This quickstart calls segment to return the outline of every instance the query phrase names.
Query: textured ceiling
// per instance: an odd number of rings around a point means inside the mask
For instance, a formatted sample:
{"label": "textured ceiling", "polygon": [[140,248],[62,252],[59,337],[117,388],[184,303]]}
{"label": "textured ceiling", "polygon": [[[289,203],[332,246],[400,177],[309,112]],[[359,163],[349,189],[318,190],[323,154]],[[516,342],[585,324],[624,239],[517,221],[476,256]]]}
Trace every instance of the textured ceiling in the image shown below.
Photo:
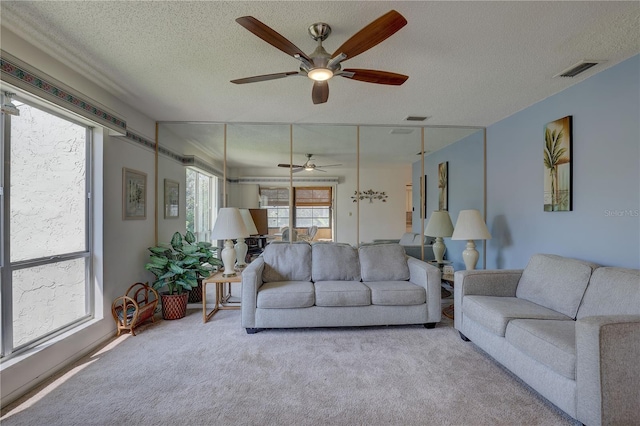
{"label": "textured ceiling", "polygon": [[[300,2],[72,1],[1,1],[2,26],[76,67],[121,99],[155,120],[236,122],[402,124],[407,115],[431,116],[424,124],[487,126],[639,52],[639,30],[640,2],[478,2],[422,2],[326,1]],[[309,53],[316,47],[306,28],[314,22],[327,22],[334,30],[324,44],[329,53],[374,19],[394,8],[406,17],[409,24],[387,40],[344,64],[349,67],[386,70],[411,76],[402,87],[369,84],[336,77],[330,81],[330,95],[327,104],[312,105],[310,80],[302,76],[245,85],[231,85],[230,80],[254,75],[297,70],[298,62],[255,36],[235,22],[235,18],[251,14]],[[573,79],[552,77],[582,59],[603,59],[608,61]]]}

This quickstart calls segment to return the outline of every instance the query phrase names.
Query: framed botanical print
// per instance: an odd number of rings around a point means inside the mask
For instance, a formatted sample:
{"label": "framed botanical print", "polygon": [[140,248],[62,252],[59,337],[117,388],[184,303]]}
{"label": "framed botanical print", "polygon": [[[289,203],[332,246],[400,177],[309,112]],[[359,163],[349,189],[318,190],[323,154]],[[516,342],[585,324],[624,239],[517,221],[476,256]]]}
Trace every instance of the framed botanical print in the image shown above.
{"label": "framed botanical print", "polygon": [[123,220],[142,220],[146,219],[146,185],[147,177],[146,173],[126,168],[123,168]]}
{"label": "framed botanical print", "polygon": [[438,210],[448,210],[448,162],[443,162],[438,165],[438,179],[439,199]]}
{"label": "framed botanical print", "polygon": [[176,181],[165,179],[164,182],[164,215],[165,219],[174,218],[179,218],[179,183]]}
{"label": "framed botanical print", "polygon": [[548,212],[563,211],[572,211],[572,116],[567,116],[546,124],[545,128],[543,160],[544,166],[544,204],[543,209]]}

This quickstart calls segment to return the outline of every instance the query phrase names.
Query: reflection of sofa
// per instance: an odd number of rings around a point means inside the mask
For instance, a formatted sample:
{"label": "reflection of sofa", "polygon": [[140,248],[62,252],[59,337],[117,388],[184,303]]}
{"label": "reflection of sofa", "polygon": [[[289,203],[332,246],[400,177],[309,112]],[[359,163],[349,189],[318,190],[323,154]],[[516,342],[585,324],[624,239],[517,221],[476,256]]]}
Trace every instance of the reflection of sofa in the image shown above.
{"label": "reflection of sofa", "polygon": [[424,261],[435,260],[432,245],[433,244],[432,237],[424,236],[417,233],[406,232],[400,239],[377,239],[373,240],[373,244],[388,243],[397,243],[403,246],[407,255],[421,260],[421,249],[422,241],[424,238],[424,249]]}
{"label": "reflection of sofa", "polygon": [[242,325],[250,334],[265,328],[319,327],[419,324],[431,329],[441,318],[440,270],[434,266],[407,256],[398,244],[384,244],[363,246],[359,249],[343,243],[318,242],[311,245],[305,242],[291,243],[272,243],[266,247],[264,253],[245,268],[242,274]]}
{"label": "reflection of sofa", "polygon": [[550,401],[570,415],[586,425],[616,424],[640,424],[640,370],[637,365],[640,358],[640,271],[636,270],[598,266],[590,263],[558,256],[537,254],[533,256],[524,270],[483,270],[461,271],[455,273],[455,325],[463,338],[468,338]]}

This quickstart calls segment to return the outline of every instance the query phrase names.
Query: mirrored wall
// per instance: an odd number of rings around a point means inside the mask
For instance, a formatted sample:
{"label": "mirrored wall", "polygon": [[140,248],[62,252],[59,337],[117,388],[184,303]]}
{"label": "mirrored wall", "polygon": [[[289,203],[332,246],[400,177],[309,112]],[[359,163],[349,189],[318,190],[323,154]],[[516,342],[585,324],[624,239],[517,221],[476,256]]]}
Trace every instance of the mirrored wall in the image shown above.
{"label": "mirrored wall", "polygon": [[[245,124],[162,122],[158,124],[158,240],[167,242],[175,231],[193,230],[200,239],[209,240],[216,212],[203,208],[205,194],[218,207],[230,206],[266,211],[266,227],[260,230],[267,241],[335,241],[358,245],[405,239],[406,250],[416,257],[428,259],[433,256],[428,246],[432,238],[424,236],[424,229],[433,210],[447,209],[454,224],[461,209],[476,209],[485,215],[485,137],[483,129],[475,128],[335,125],[303,124]],[[464,269],[461,254],[466,242],[444,238],[448,249],[445,257],[454,263],[455,270]],[[179,184],[178,209],[167,206],[165,189],[175,187],[175,181]],[[476,242],[480,253],[479,268],[484,266],[484,244]],[[444,166],[447,172],[445,181],[440,175]],[[409,244],[407,233],[416,234]]]}

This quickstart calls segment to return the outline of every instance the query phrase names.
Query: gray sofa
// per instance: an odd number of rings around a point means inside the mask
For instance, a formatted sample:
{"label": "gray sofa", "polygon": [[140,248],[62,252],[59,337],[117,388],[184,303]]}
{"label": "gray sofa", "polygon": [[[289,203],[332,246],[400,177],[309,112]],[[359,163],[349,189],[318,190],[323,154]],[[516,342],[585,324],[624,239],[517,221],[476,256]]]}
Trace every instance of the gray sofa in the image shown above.
{"label": "gray sofa", "polygon": [[299,242],[295,243],[272,243],[268,245],[262,255],[247,266],[242,273],[241,316],[242,326],[251,334],[267,328],[323,327],[422,324],[429,329],[441,320],[440,271],[436,267],[405,255],[403,248],[397,244],[386,244],[363,246],[359,250],[347,244],[322,242],[314,243]]}
{"label": "gray sofa", "polygon": [[640,425],[640,293],[640,271],[613,267],[603,267],[583,261],[545,254],[537,254],[532,257],[524,270],[477,270],[456,272],[454,288],[455,326],[465,341],[469,339],[559,408],[586,425]]}
{"label": "gray sofa", "polygon": [[432,244],[433,244],[433,237],[425,236],[417,233],[405,232],[400,239],[374,239],[373,244],[381,244],[398,243],[404,248],[407,255],[418,259],[422,259],[422,242],[424,239],[424,260],[426,261],[435,260]]}

